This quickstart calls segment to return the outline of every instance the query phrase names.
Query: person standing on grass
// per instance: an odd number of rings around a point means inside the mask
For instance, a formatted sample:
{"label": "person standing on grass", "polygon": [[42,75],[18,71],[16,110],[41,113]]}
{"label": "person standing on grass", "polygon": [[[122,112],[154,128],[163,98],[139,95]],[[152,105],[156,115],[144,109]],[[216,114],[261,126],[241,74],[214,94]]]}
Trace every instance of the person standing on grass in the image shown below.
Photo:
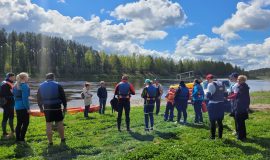
{"label": "person standing on grass", "polygon": [[[145,131],[153,130],[154,122],[153,112],[154,110],[155,101],[157,97],[157,92],[158,92],[157,88],[153,86],[150,79],[146,79],[145,82],[145,86],[141,95],[142,98],[144,98],[144,107],[145,125]],[[149,126],[149,118],[150,120],[150,129]]]}
{"label": "person standing on grass", "polygon": [[[8,73],[6,76],[6,77],[5,81],[2,82],[0,92],[0,98],[5,102],[2,107],[3,109],[3,110],[2,129],[4,138],[9,137],[13,137],[14,135],[14,126],[13,122],[14,118],[14,96],[12,92],[13,86],[13,84],[15,80],[15,74],[13,73]],[[8,120],[11,131],[11,132],[12,133],[8,134],[6,129],[7,123]]]}
{"label": "person standing on grass", "polygon": [[16,76],[16,80],[17,80],[13,89],[13,91],[15,102],[15,108],[17,117],[16,136],[16,141],[19,142],[23,142],[25,141],[25,137],[29,123],[30,104],[29,103],[30,89],[28,84],[27,84],[29,77],[27,73],[23,72]]}
{"label": "person standing on grass", "polygon": [[154,79],[153,84],[154,82],[154,86],[158,89],[158,91],[157,95],[158,93],[157,97],[155,101],[156,105],[156,115],[158,115],[160,111],[161,98],[163,94],[163,88],[161,84],[159,83],[158,79]]}
{"label": "person standing on grass", "polygon": [[[232,96],[233,94],[237,94],[239,89],[238,86],[240,85],[237,83],[237,79],[239,75],[239,74],[235,72],[233,73],[229,76],[229,81],[230,79],[231,84],[227,91],[229,96]],[[231,111],[230,116],[235,117],[234,114],[234,109],[236,106],[236,100],[234,99],[230,99],[231,107]],[[235,119],[235,132],[232,134],[237,135],[237,124]]]}
{"label": "person standing on grass", "polygon": [[206,77],[207,80],[209,84],[208,84],[206,96],[209,100],[208,106],[207,106],[210,123],[211,133],[210,139],[215,139],[216,127],[216,122],[218,125],[218,138],[222,138],[223,130],[223,124],[222,122],[224,118],[224,101],[226,93],[225,88],[225,87],[221,81],[215,81],[214,83],[214,77],[212,74],[208,74]]}
{"label": "person standing on grass", "polygon": [[91,92],[90,91],[90,83],[86,82],[83,89],[83,93],[82,91],[85,107],[84,112],[84,116],[85,118],[89,118],[88,114],[89,112],[90,106],[92,103],[92,96],[93,96]]}
{"label": "person standing on grass", "polygon": [[105,86],[105,82],[103,81],[100,82],[100,87],[98,88],[97,95],[99,98],[100,107],[99,112],[100,114],[104,114],[105,112],[106,103],[107,99],[107,90]]}
{"label": "person standing on grass", "polygon": [[164,121],[173,121],[174,115],[174,104],[175,90],[174,88],[170,88],[166,96],[165,97],[167,101],[166,107],[164,115]]}
{"label": "person standing on grass", "polygon": [[[63,113],[65,114],[67,110],[67,103],[65,94],[64,90],[60,84],[57,83],[59,82],[54,81],[55,77],[53,73],[49,73],[47,74],[46,75],[46,81],[41,84],[40,84],[37,95],[38,101],[38,105],[42,114],[44,111],[46,122],[46,130],[47,136],[49,143],[49,145],[53,145],[52,136],[53,134],[52,129],[52,125],[54,121],[57,125],[57,128],[61,139],[61,143],[65,145],[64,128],[63,121],[64,117]],[[62,113],[61,104],[63,104],[63,111]]]}
{"label": "person standing on grass", "polygon": [[118,112],[117,123],[118,131],[121,132],[121,121],[123,109],[125,110],[125,114],[126,122],[127,131],[130,131],[130,115],[129,117],[130,111],[130,102],[131,94],[134,95],[135,95],[135,91],[133,86],[132,84],[128,82],[128,76],[122,76],[122,78],[121,82],[117,84],[115,90],[114,94],[118,96]]}
{"label": "person standing on grass", "polygon": [[235,94],[229,96],[228,98],[233,99],[235,99],[235,102],[236,104],[233,109],[234,111],[234,117],[236,122],[237,130],[237,139],[241,140],[242,141],[246,140],[246,129],[245,120],[249,119],[248,118],[249,108],[250,102],[249,87],[246,83],[247,77],[243,75],[239,75],[237,79],[238,87],[238,92]]}
{"label": "person standing on grass", "polygon": [[202,108],[202,103],[204,99],[204,92],[202,86],[200,85],[200,81],[199,79],[195,79],[194,82],[194,86],[192,92],[192,100],[194,107],[195,115],[195,119],[194,123],[196,124],[198,123],[202,124],[203,123]]}
{"label": "person standing on grass", "polygon": [[185,81],[181,81],[179,85],[179,87],[176,91],[174,99],[176,108],[178,112],[177,117],[177,123],[180,123],[181,116],[182,112],[183,114],[184,119],[183,124],[186,124],[187,122],[187,110],[189,95],[189,90],[186,86],[184,82]]}

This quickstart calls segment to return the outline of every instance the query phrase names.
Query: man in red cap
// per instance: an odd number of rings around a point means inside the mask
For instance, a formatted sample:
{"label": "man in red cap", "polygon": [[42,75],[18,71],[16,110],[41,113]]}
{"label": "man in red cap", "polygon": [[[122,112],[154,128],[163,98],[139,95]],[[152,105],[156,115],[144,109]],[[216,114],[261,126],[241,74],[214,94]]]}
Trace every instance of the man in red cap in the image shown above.
{"label": "man in red cap", "polygon": [[121,121],[123,109],[125,110],[126,122],[127,131],[130,131],[130,119],[129,115],[130,111],[130,94],[135,95],[135,91],[133,86],[132,84],[128,82],[128,76],[124,75],[123,77],[122,75],[122,79],[120,83],[118,83],[115,89],[115,93],[113,94],[117,95],[119,100],[118,105],[118,114],[117,121],[118,131],[121,132]]}

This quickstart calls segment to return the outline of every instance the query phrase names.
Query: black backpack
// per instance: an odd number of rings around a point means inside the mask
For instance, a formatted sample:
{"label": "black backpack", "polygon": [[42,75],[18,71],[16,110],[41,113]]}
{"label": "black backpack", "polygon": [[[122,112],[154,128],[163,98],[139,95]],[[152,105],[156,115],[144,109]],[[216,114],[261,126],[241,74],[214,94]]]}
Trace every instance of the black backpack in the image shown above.
{"label": "black backpack", "polygon": [[112,100],[110,102],[111,106],[114,111],[118,112],[118,99],[114,96]]}

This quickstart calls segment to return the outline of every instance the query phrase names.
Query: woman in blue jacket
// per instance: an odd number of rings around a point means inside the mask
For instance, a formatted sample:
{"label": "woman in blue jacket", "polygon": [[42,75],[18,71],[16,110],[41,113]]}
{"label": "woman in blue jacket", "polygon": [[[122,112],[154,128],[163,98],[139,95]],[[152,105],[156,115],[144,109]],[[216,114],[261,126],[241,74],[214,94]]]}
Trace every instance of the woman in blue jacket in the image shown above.
{"label": "woman in blue jacket", "polygon": [[204,92],[202,86],[200,85],[200,81],[197,79],[195,79],[194,82],[194,87],[192,91],[192,100],[194,105],[195,115],[195,121],[193,122],[198,123],[203,123],[202,110],[201,112],[202,107],[202,103],[204,99]]}
{"label": "woman in blue jacket", "polygon": [[30,89],[27,83],[29,78],[28,74],[23,72],[16,76],[16,79],[17,81],[13,89],[13,92],[15,100],[15,108],[17,116],[16,136],[16,141],[19,142],[24,142],[25,140],[25,134],[26,134],[29,123],[29,114],[30,112],[29,103]]}

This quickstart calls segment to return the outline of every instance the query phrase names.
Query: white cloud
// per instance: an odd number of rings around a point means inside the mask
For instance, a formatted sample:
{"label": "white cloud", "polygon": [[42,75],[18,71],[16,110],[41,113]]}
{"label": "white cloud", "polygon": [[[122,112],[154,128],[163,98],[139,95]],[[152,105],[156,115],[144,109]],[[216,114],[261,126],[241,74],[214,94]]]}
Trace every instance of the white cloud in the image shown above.
{"label": "white cloud", "polygon": [[206,35],[200,35],[190,40],[188,36],[183,36],[177,43],[175,52],[173,56],[177,57],[177,56],[183,59],[189,59],[200,60],[198,59],[207,60],[218,60],[232,63],[240,66],[247,70],[268,67],[270,67],[270,37],[264,40],[263,44],[254,44],[254,43],[243,45],[234,45],[230,44],[223,39],[206,37]]}
{"label": "white cloud", "polygon": [[58,3],[66,3],[66,1],[64,0],[57,0]]}
{"label": "white cloud", "polygon": [[[46,11],[42,8],[28,0],[0,0],[0,27],[8,28],[6,30],[15,30],[20,32],[29,31],[43,33],[54,36],[60,36],[67,39],[77,40],[78,41],[85,44],[90,45],[97,49],[110,51],[110,52],[126,54],[128,53],[139,52],[144,53],[148,51],[154,55],[156,51],[146,50],[140,45],[147,41],[157,39],[162,39],[167,36],[167,32],[164,31],[165,27],[176,25],[185,25],[186,16],[180,5],[177,3],[173,3],[168,0],[152,0],[146,1],[142,0],[138,2],[141,6],[136,6],[138,10],[142,11],[148,8],[150,12],[148,16],[142,13],[138,13],[137,10],[132,10],[128,13],[122,14],[123,10],[128,9],[125,7],[136,5],[136,3],[129,3],[124,6],[122,4],[111,13],[119,19],[126,16],[127,21],[116,23],[110,20],[101,21],[99,17],[93,16],[88,20],[81,17],[73,17],[65,16],[55,10],[50,10]],[[150,16],[147,18],[140,19],[140,17],[146,17]]]}
{"label": "white cloud", "polygon": [[264,30],[270,28],[270,20],[269,22],[270,16],[270,9],[266,7],[270,7],[270,1],[268,0],[254,0],[249,3],[241,2],[240,1],[237,5],[237,10],[235,14],[233,14],[231,18],[224,21],[224,23],[219,27],[213,27],[212,31],[217,34],[220,34],[222,38],[229,39],[234,39],[239,37],[239,35],[235,32],[242,30]]}

